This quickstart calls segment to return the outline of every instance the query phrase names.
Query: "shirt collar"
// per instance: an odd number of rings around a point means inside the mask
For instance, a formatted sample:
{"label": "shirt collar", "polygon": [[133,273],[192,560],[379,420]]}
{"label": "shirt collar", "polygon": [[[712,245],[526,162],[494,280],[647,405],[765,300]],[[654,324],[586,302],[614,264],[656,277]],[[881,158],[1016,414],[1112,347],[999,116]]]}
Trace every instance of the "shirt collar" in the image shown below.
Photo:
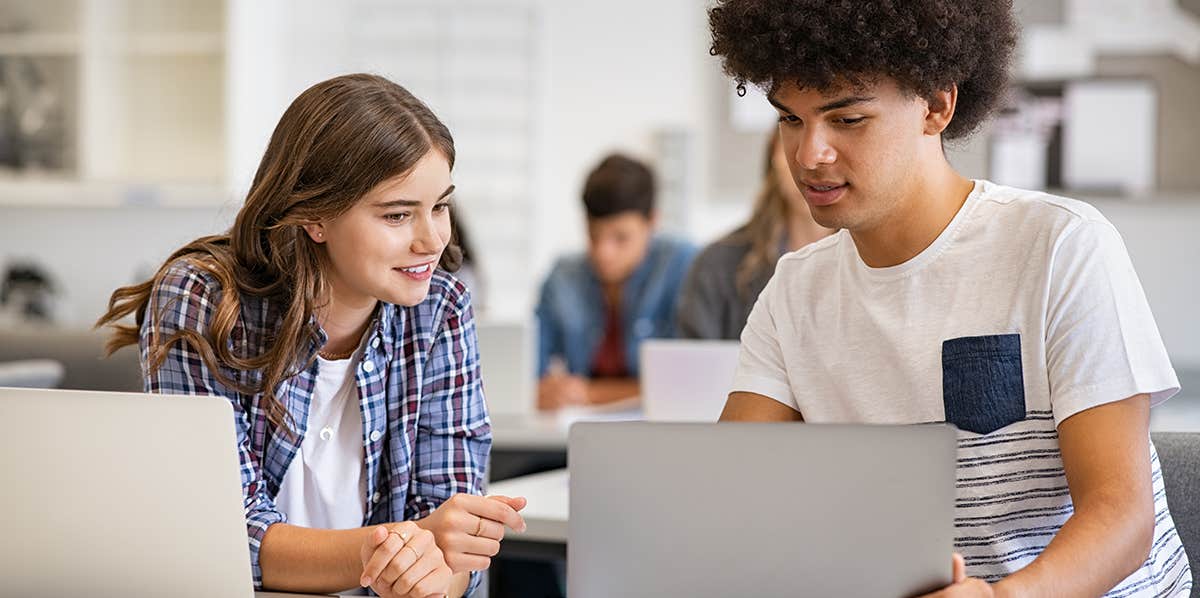
{"label": "shirt collar", "polygon": [[[395,343],[395,329],[398,309],[392,304],[380,301],[366,331],[368,352],[376,348],[381,348],[388,359],[392,357],[393,348]],[[314,331],[313,339],[310,344],[309,357],[316,353],[328,340],[327,334],[320,325],[315,315],[310,316],[309,324]]]}
{"label": "shirt collar", "polygon": [[380,339],[380,345],[388,359],[390,359],[395,345],[395,329],[397,324],[398,310],[395,305],[381,301],[378,305],[375,318],[369,330],[370,340],[370,346],[375,347],[375,338]]}

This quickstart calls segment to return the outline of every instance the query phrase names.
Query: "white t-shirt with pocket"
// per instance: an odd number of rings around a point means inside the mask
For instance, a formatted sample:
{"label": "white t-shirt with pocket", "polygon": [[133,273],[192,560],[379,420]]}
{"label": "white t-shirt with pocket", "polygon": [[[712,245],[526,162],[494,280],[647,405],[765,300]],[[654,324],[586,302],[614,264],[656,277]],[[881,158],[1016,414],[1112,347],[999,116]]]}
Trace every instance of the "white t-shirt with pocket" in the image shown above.
{"label": "white t-shirt with pocket", "polygon": [[[1058,445],[1056,425],[1082,410],[1147,392],[1157,405],[1180,389],[1142,289],[1118,232],[1095,208],[1077,201],[978,181],[964,205],[940,236],[919,255],[895,267],[870,268],[863,262],[846,230],[783,257],[753,310],[741,339],[742,350],[732,390],[759,393],[798,410],[808,422],[911,424],[948,421],[959,426],[955,549],[965,555],[969,574],[992,582],[1027,565],[1042,551],[1073,511]],[[1150,445],[1157,516],[1151,558],[1107,596],[1185,596],[1192,577],[1167,507],[1157,455]]]}

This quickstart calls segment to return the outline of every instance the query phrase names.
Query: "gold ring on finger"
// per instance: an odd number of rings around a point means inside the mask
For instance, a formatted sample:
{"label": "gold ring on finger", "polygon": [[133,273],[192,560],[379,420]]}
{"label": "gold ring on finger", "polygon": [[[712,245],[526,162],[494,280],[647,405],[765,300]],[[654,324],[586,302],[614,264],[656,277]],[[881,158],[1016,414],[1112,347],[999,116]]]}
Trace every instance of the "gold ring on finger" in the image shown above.
{"label": "gold ring on finger", "polygon": [[481,536],[482,528],[482,527],[484,520],[481,516],[478,520],[476,532],[473,535],[477,537]]}

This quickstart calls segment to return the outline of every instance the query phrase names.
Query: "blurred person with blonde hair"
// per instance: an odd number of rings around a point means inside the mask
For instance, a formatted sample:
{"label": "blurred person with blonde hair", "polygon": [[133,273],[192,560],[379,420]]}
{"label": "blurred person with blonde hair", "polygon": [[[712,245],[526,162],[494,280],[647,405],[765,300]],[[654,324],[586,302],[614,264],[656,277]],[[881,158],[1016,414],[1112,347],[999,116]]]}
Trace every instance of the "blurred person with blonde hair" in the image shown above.
{"label": "blurred person with blonde hair", "polygon": [[681,289],[677,311],[677,329],[681,338],[738,340],[755,301],[773,273],[776,262],[784,253],[797,250],[834,232],[813,220],[810,210],[788,169],[777,128],[767,140],[763,162],[763,183],[748,221],[722,238],[705,247],[695,259]]}

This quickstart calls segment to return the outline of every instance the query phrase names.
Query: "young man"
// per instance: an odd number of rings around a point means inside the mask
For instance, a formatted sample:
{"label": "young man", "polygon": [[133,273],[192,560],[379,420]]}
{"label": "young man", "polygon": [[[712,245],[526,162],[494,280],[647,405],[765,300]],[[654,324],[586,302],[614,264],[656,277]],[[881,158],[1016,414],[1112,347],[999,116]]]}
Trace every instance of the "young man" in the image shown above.
{"label": "young man", "polygon": [[685,242],[655,235],[654,178],[648,166],[619,154],[605,158],[588,176],[583,193],[589,241],[587,254],[560,259],[544,282],[536,311],[539,327],[539,408],[552,409],[571,404],[602,403],[637,395],[638,346],[646,338],[674,336],[675,301],[695,248]]}
{"label": "young man", "polygon": [[1179,386],[1122,239],[1098,211],[1078,201],[963,178],[946,160],[941,141],[966,136],[991,112],[1002,94],[1017,31],[1008,0],[957,3],[928,0],[882,3],[805,0],[723,0],[709,12],[714,51],[737,82],[760,85],[776,108],[789,167],[819,223],[842,231],[781,259],[742,333],[742,358],[722,420],[893,423],[951,422],[959,427],[955,580],[937,596],[1186,596],[1193,580],[1165,500],[1159,464],[1148,434],[1148,409],[1177,392]]}

